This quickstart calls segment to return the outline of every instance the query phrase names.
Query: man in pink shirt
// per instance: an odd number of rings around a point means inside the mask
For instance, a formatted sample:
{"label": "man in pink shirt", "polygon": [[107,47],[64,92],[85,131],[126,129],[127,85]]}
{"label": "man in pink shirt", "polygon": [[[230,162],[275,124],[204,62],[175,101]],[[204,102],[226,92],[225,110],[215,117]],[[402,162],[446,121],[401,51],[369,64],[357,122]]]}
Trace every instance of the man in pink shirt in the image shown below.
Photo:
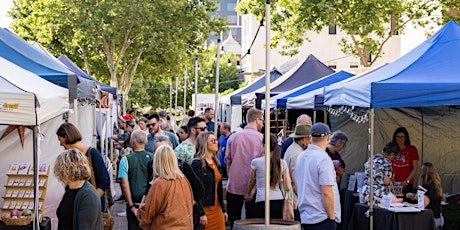
{"label": "man in pink shirt", "polygon": [[[244,200],[244,196],[247,192],[251,169],[250,164],[253,159],[261,155],[262,151],[262,142],[263,136],[260,132],[264,124],[263,113],[259,109],[252,108],[247,113],[246,119],[248,123],[242,131],[234,133],[228,140],[226,148],[226,152],[225,161],[228,167],[228,173],[227,193],[226,197],[227,201],[227,210],[232,229],[234,221],[241,219],[241,214]],[[246,217],[247,219],[251,218],[252,206],[249,201],[246,205]]]}

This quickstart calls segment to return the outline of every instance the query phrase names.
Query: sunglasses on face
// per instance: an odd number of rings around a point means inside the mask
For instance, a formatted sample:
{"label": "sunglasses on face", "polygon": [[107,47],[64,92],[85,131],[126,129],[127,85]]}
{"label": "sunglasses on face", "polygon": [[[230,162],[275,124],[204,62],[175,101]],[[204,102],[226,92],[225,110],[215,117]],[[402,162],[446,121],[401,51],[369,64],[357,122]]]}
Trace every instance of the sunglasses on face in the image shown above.
{"label": "sunglasses on face", "polygon": [[212,138],[211,141],[211,143],[216,144],[217,143],[217,139],[216,138]]}
{"label": "sunglasses on face", "polygon": [[205,127],[198,127],[194,128],[202,131],[208,130],[207,129],[206,125]]}
{"label": "sunglasses on face", "polygon": [[147,126],[148,128],[152,126],[153,127],[158,123],[152,123],[150,124],[146,124],[146,128]]}

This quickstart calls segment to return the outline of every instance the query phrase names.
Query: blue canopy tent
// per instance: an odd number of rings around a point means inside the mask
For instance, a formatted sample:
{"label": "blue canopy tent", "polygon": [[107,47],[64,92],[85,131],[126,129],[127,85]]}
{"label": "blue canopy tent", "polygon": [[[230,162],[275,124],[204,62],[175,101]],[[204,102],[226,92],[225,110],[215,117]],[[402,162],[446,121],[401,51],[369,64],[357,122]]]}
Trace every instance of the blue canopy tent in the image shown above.
{"label": "blue canopy tent", "polygon": [[89,80],[95,81],[98,86],[104,91],[113,94],[115,99],[116,98],[117,90],[115,87],[109,86],[100,82],[92,77],[80,68],[75,64],[65,55],[62,55],[58,57],[58,60],[62,62],[67,68],[82,77]]}
{"label": "blue canopy tent", "polygon": [[[270,98],[270,107],[280,109],[312,109],[314,104],[315,95],[322,95],[323,87],[347,79],[355,75],[353,74],[342,70],[317,80],[306,84],[284,93],[282,93]],[[311,95],[314,97],[305,97],[306,94],[313,91],[317,93]],[[291,101],[291,99],[300,99],[292,103],[288,105],[288,101]],[[262,103],[262,107],[264,107],[264,103]]]}
{"label": "blue canopy tent", "polygon": [[[428,161],[435,164],[441,177],[444,191],[460,192],[460,174],[456,160],[460,144],[456,141],[460,136],[460,131],[458,127],[460,115],[458,108],[460,104],[460,79],[459,75],[460,57],[460,27],[455,21],[451,21],[420,45],[399,59],[371,73],[365,77],[359,78],[340,84],[336,84],[325,87],[325,105],[332,107],[328,110],[333,114],[340,115],[336,119],[339,128],[352,130],[356,133],[365,132],[370,127],[371,131],[369,141],[371,147],[370,156],[392,138],[393,131],[400,126],[406,127],[409,131],[412,145],[416,146],[419,150],[420,161],[424,162]],[[365,150],[368,143],[362,140],[360,150],[347,144],[347,153],[343,155],[344,159],[350,157],[356,162],[360,151]],[[369,127],[346,121],[340,114],[348,115],[354,120],[366,123],[369,119]],[[367,154],[362,157],[361,166],[367,159]],[[346,156],[349,150],[353,157]],[[359,142],[358,138],[352,138]]]}
{"label": "blue canopy tent", "polygon": [[[265,75],[263,75],[250,84],[233,92],[232,93],[222,97],[219,101],[221,112],[219,113],[221,116],[220,120],[223,122],[230,122],[232,130],[235,130],[239,124],[243,121],[242,116],[242,95],[252,92],[256,90],[265,85]],[[270,82],[274,81],[282,76],[282,73],[276,68],[272,68],[270,72]]]}
{"label": "blue canopy tent", "polygon": [[[311,53],[304,61],[300,63],[295,67],[283,75],[283,77],[272,83],[270,87],[270,91],[271,97],[288,91],[293,89],[297,87],[311,82],[331,74],[335,72],[315,57]],[[252,95],[248,95],[248,102],[242,104],[246,104],[250,107],[255,106],[258,108],[261,108],[261,100],[265,99],[265,87],[259,89],[254,93]]]}
{"label": "blue canopy tent", "polygon": [[0,56],[31,72],[32,72],[45,79],[55,84],[68,89],[69,91],[69,100],[77,99],[77,75],[64,67],[64,66],[56,64],[49,56],[38,50],[14,33],[9,30],[4,28],[0,28]]}

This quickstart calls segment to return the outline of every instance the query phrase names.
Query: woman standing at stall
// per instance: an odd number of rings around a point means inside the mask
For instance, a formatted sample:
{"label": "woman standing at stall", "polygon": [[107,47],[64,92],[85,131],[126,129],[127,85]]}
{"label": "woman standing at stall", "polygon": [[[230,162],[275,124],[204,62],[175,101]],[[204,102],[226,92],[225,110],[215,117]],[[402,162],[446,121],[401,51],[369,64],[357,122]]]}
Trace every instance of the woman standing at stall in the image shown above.
{"label": "woman standing at stall", "polygon": [[411,141],[407,129],[404,127],[400,127],[395,130],[393,137],[393,142],[397,143],[401,150],[401,153],[396,156],[392,161],[392,166],[394,174],[394,180],[400,183],[403,187],[403,193],[406,194],[414,191],[414,186],[413,188],[415,174],[416,174],[418,166],[419,156],[417,148],[411,145]]}
{"label": "woman standing at stall", "polygon": [[205,229],[225,229],[225,222],[227,221],[228,217],[226,210],[223,203],[223,189],[220,163],[216,156],[218,149],[218,142],[213,132],[205,132],[207,133],[202,133],[197,137],[195,158],[192,162],[191,165],[195,173],[204,185],[205,191],[203,199],[198,204],[198,210],[204,209],[204,215],[200,215],[200,224],[204,226]]}
{"label": "woman standing at stall", "polygon": [[58,155],[58,156],[55,162],[54,169],[54,174],[60,181],[66,185],[66,190],[59,205],[56,212],[58,219],[58,230],[77,229],[87,229],[102,230],[103,228],[101,213],[101,206],[98,194],[95,189],[88,181],[91,176],[91,170],[89,166],[88,160],[78,149],[69,149]]}
{"label": "woman standing at stall", "polygon": [[101,198],[101,211],[106,212],[105,195],[105,190],[109,189],[110,183],[110,178],[105,164],[102,157],[101,153],[96,149],[89,146],[85,145],[81,142],[82,136],[79,130],[71,123],[63,123],[58,129],[56,133],[61,146],[65,149],[69,149],[74,148],[85,154],[87,157],[90,156],[93,171],[94,169],[95,187],[97,192]]}

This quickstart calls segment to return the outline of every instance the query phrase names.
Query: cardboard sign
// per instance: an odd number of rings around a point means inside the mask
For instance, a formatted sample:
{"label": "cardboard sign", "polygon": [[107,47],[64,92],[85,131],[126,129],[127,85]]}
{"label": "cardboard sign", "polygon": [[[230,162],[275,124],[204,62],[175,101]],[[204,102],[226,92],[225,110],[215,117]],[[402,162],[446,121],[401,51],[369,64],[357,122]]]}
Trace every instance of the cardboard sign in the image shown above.
{"label": "cardboard sign", "polygon": [[348,186],[347,190],[348,189],[350,191],[354,191],[356,184],[356,176],[354,175],[350,175]]}
{"label": "cardboard sign", "polygon": [[425,192],[420,190],[418,190],[417,195],[418,201],[418,205],[417,207],[421,210],[423,210],[425,208],[424,201],[424,196]]}

